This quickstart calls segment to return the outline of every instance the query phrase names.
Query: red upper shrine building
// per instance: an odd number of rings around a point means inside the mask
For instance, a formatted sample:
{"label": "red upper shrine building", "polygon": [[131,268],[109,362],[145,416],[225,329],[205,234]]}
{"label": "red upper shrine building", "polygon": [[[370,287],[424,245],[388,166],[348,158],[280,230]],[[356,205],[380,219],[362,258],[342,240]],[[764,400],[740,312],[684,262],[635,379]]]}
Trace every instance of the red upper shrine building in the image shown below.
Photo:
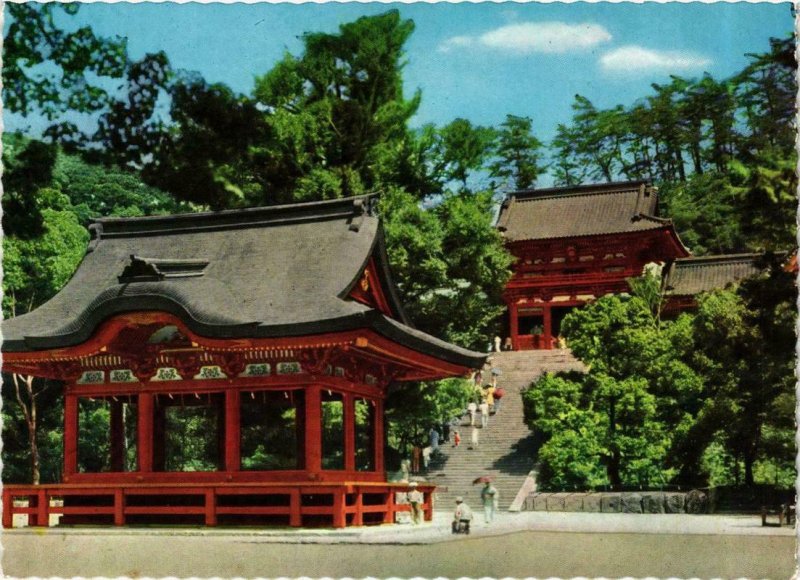
{"label": "red upper shrine building", "polygon": [[[414,329],[405,317],[390,277],[381,226],[369,207],[375,199],[365,196],[349,199],[236,211],[127,219],[99,219],[90,227],[93,237],[81,266],[61,292],[34,312],[3,322],[3,371],[64,381],[64,456],[62,482],[35,486],[5,485],[3,492],[3,526],[10,527],[14,513],[26,513],[33,525],[48,525],[50,513],[63,513],[62,521],[124,524],[137,522],[254,523],[343,526],[394,521],[395,513],[409,508],[395,503],[395,494],[407,486],[386,483],[384,405],[390,383],[466,375],[483,364],[486,356],[456,347]],[[107,417],[108,444],[99,446],[85,434],[87,419],[102,407]],[[433,486],[423,486],[426,517],[431,517]],[[14,499],[28,499],[28,506],[15,505]],[[63,506],[50,502],[63,497]]]}
{"label": "red upper shrine building", "polygon": [[657,190],[646,181],[627,182],[522,191],[511,194],[502,205],[497,226],[505,240],[506,246],[516,259],[504,296],[508,311],[508,332],[515,350],[558,348],[561,321],[571,309],[606,294],[628,292],[627,278],[641,275],[646,264],[657,263],[665,266],[663,282],[669,308],[673,310],[692,306],[695,295],[757,273],[756,255],[748,254],[694,259],[678,237],[671,220],[659,217]]}

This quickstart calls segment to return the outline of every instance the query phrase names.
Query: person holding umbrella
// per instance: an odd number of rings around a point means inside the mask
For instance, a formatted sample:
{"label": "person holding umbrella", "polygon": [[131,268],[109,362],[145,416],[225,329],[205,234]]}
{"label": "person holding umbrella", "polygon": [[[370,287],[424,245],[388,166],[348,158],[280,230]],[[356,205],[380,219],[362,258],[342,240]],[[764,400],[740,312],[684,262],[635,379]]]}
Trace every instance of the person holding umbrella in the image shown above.
{"label": "person holding umbrella", "polygon": [[484,509],[485,523],[488,524],[492,522],[499,503],[499,493],[496,488],[492,485],[492,476],[483,476],[474,480],[473,484],[483,483],[484,487],[481,491],[481,499]]}

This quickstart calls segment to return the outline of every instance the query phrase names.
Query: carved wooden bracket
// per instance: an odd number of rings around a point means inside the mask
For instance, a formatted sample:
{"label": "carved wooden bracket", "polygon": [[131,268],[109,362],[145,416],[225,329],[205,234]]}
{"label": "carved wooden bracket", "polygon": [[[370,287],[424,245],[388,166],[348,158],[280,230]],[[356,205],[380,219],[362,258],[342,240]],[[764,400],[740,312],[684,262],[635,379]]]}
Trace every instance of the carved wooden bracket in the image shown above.
{"label": "carved wooden bracket", "polygon": [[215,355],[213,358],[215,363],[219,365],[225,375],[229,378],[233,378],[239,376],[245,369],[247,363],[242,353],[226,353],[221,355]]}
{"label": "carved wooden bracket", "polygon": [[157,368],[153,360],[149,358],[145,358],[143,359],[129,359],[130,363],[129,365],[134,375],[140,383],[148,382],[156,372]]}
{"label": "carved wooden bracket", "polygon": [[200,353],[182,353],[179,355],[173,355],[172,360],[173,365],[184,380],[190,380],[199,373],[202,363]]}

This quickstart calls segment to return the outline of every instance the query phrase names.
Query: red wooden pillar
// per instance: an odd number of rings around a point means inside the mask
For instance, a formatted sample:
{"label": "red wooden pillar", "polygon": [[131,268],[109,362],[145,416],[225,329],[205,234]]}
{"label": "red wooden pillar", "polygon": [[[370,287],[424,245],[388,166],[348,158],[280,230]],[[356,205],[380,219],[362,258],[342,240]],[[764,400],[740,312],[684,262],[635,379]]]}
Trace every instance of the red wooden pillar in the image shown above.
{"label": "red wooden pillar", "polygon": [[552,349],[552,312],[550,303],[545,303],[543,311],[544,340],[544,349]]}
{"label": "red wooden pillar", "polygon": [[13,501],[13,497],[7,489],[2,490],[2,528],[13,528],[13,516],[12,511]]}
{"label": "red wooden pillar", "polygon": [[343,487],[336,488],[333,493],[333,528],[342,528],[346,527],[345,500],[345,490]]}
{"label": "red wooden pillar", "polygon": [[434,495],[432,491],[429,491],[424,493],[423,521],[432,521],[433,517],[434,501]]}
{"label": "red wooden pillar", "polygon": [[383,516],[383,523],[385,524],[394,523],[395,519],[396,503],[396,492],[394,487],[390,487],[386,495],[385,510]]}
{"label": "red wooden pillar", "polygon": [[301,527],[302,523],[301,502],[301,494],[299,489],[295,488],[290,491],[290,521],[289,525],[292,527]]}
{"label": "red wooden pillar", "polygon": [[138,431],[137,436],[138,464],[140,472],[152,472],[153,468],[153,440],[154,396],[150,393],[140,393],[138,396]]}
{"label": "red wooden pillar", "polygon": [[355,471],[355,400],[351,393],[344,393],[343,398],[344,414],[343,418],[344,438],[344,454],[345,462],[344,469],[349,472]]}
{"label": "red wooden pillar", "polygon": [[355,501],[353,521],[352,526],[363,526],[363,490],[359,487],[355,487]]}
{"label": "red wooden pillar", "polygon": [[67,392],[65,396],[64,419],[64,482],[68,481],[69,476],[77,473],[78,424],[78,399],[76,395]]}
{"label": "red wooden pillar", "polygon": [[205,490],[205,526],[217,526],[216,501],[216,497],[215,490],[213,488]]}
{"label": "red wooden pillar", "polygon": [[232,389],[228,389],[225,393],[225,419],[224,423],[225,427],[225,470],[229,472],[239,471],[240,467],[240,456],[241,452],[240,437],[240,391]]}
{"label": "red wooden pillar", "polygon": [[36,505],[37,509],[33,521],[32,525],[42,527],[49,527],[49,499],[46,490],[42,489],[37,492],[36,499]]}
{"label": "red wooden pillar", "polygon": [[305,453],[305,468],[309,475],[318,474],[322,468],[321,421],[321,399],[320,386],[316,384],[311,384],[306,387],[305,394],[305,423],[304,427]]}
{"label": "red wooden pillar", "polygon": [[111,470],[117,472],[121,472],[125,470],[124,425],[123,414],[123,402],[111,400],[110,408]]}
{"label": "red wooden pillar", "polygon": [[376,472],[380,473],[384,472],[384,447],[385,443],[384,434],[384,405],[382,399],[372,399],[371,402],[375,404],[374,415],[375,418],[374,423],[374,468]]}
{"label": "red wooden pillar", "polygon": [[114,526],[121,526],[125,524],[125,517],[124,513],[125,507],[125,498],[122,487],[114,490]]}
{"label": "red wooden pillar", "polygon": [[300,470],[306,470],[305,442],[306,408],[305,390],[296,390],[291,392],[291,396],[295,407],[295,429],[296,449],[295,453],[296,459],[296,468]]}
{"label": "red wooden pillar", "polygon": [[512,345],[514,350],[519,350],[518,333],[519,335],[518,324],[518,314],[516,302],[512,300],[508,305],[510,335],[512,340]]}

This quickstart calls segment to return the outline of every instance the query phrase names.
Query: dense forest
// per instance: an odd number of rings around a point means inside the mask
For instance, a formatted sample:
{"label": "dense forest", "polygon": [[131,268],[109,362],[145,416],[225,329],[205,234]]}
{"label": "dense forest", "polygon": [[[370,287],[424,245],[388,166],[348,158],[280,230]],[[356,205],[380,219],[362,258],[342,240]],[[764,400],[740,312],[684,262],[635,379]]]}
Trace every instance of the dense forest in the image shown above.
{"label": "dense forest", "polygon": [[[739,74],[727,79],[673,79],[630,105],[603,110],[577,94],[572,119],[549,144],[535,137],[533,118],[509,115],[496,127],[479,126],[461,117],[441,126],[412,124],[423,94],[407,94],[403,83],[404,47],[415,27],[395,10],[342,25],[337,33],[305,33],[301,54],[287,54],[268,71],[259,71],[250,94],[239,94],[196,73],[174,69],[164,52],[130,60],[124,39],[98,37],[90,27],[62,29],[55,24],[54,13],[74,14],[79,5],[10,4],[4,45],[3,96],[8,112],[49,119],[43,135],[3,135],[4,316],[22,315],[49,299],[69,278],[85,252],[88,220],[101,216],[133,216],[246,207],[342,197],[378,190],[393,275],[411,318],[423,330],[465,347],[484,350],[501,326],[501,292],[510,274],[511,259],[493,225],[497,204],[507,190],[533,188],[547,177],[564,185],[633,178],[649,178],[661,188],[664,209],[694,254],[749,251],[793,251],[796,188],[793,116],[795,91],[793,39],[773,39]],[[664,323],[650,303],[640,297],[605,299],[575,315],[568,337],[577,354],[593,364],[587,379],[549,377],[530,391],[530,421],[551,437],[541,450],[555,486],[671,480],[729,482],[738,479],[738,462],[743,461],[746,482],[785,479],[791,468],[791,413],[784,409],[791,380],[791,348],[784,328],[791,317],[794,288],[769,280],[704,298],[697,314]],[[61,413],[58,384],[25,377],[3,377],[5,481],[56,480],[59,476]],[[393,393],[388,408],[390,446],[400,455],[423,441],[429,428],[461,411],[471,391],[465,380],[406,386]],[[598,353],[585,333],[614,331],[615,321],[627,319],[642,323],[641,341]],[[637,410],[619,423],[627,439],[603,431],[602,403],[621,397]],[[639,365],[604,370],[600,360],[623,360],[635,351]],[[746,445],[724,427],[736,419],[750,438]],[[574,391],[567,422],[562,399]],[[646,454],[630,465],[630,448]]]}

